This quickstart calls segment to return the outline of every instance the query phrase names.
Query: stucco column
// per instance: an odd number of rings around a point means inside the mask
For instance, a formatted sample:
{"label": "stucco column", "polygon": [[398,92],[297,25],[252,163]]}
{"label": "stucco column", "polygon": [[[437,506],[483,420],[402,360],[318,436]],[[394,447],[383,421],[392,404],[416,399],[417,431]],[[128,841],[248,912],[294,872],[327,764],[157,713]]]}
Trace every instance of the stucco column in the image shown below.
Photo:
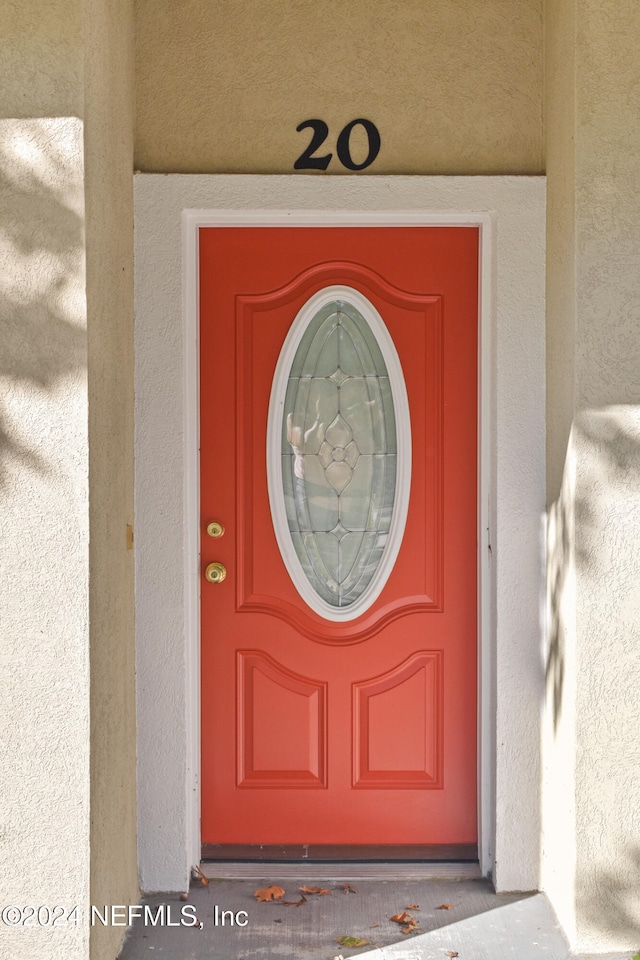
{"label": "stucco column", "polygon": [[[91,850],[90,901],[97,906],[138,903],[136,816],[135,652],[134,619],[133,398],[133,0],[84,0],[85,183],[88,341],[89,484],[89,572],[91,720],[90,786],[91,790]],[[91,928],[91,960],[113,960],[125,928],[97,925]]]}
{"label": "stucco column", "polygon": [[0,739],[3,748],[0,829],[0,901],[1,905],[62,907],[67,924],[51,927],[41,911],[41,925],[1,925],[0,956],[20,960],[41,956],[71,960],[88,956],[89,846],[89,704],[87,344],[84,211],[82,4],[76,0],[60,0],[49,4],[2,4],[4,49],[0,55],[3,116],[0,122],[0,313],[2,329],[0,477],[2,529],[2,682],[0,686]]}
{"label": "stucco column", "polygon": [[549,196],[549,362],[551,549],[546,761],[545,872],[547,887],[576,948],[584,951],[635,950],[640,940],[640,810],[637,800],[640,790],[640,659],[637,652],[640,609],[640,197],[640,60],[640,10],[633,0],[556,0],[548,4],[547,117]]}

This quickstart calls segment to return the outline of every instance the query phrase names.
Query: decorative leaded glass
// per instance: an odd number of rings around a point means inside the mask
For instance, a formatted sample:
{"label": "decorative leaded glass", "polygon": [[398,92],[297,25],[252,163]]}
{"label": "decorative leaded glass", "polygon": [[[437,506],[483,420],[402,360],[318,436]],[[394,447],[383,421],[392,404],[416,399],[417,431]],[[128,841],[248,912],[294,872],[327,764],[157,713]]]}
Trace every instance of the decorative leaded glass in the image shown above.
{"label": "decorative leaded glass", "polygon": [[285,509],[291,538],[304,574],[319,597],[333,607],[344,608],[354,603],[366,591],[380,563],[390,530],[396,487],[397,457],[396,424],[389,374],[379,345],[370,326],[358,309],[347,301],[336,299],[320,307],[311,319],[295,351],[286,388],[282,421],[281,454]]}

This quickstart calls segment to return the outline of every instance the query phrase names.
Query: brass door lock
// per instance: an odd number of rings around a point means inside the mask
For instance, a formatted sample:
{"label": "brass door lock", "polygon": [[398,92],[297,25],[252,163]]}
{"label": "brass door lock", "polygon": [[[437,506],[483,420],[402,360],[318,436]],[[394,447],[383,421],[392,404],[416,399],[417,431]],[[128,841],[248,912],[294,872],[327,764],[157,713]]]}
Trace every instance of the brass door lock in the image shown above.
{"label": "brass door lock", "polygon": [[205,570],[205,578],[210,582],[215,584],[223,582],[225,580],[227,571],[224,565],[218,562],[213,562],[208,564]]}

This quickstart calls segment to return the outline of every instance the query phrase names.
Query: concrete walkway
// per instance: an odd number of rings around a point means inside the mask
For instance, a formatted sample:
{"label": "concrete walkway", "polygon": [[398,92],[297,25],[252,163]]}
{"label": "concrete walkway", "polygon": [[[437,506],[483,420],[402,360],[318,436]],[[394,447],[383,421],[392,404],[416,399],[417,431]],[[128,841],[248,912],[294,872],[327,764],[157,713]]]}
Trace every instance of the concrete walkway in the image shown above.
{"label": "concrete walkway", "polygon": [[[194,884],[186,901],[173,896],[147,898],[148,915],[132,927],[121,953],[122,960],[203,960],[214,957],[223,960],[267,960],[281,958],[324,960],[359,958],[366,960],[445,960],[453,956],[463,960],[568,960],[567,944],[543,894],[495,894],[487,880],[353,880],[355,892],[344,889],[345,880],[311,880],[307,872],[305,880],[279,879],[275,864],[273,873],[260,879],[211,879],[207,885]],[[273,885],[285,888],[284,899],[293,905],[256,901],[255,890]],[[404,934],[391,916],[405,913],[415,918],[416,931]],[[297,907],[303,885],[330,890],[328,894],[311,895]],[[337,938],[347,936],[369,941],[360,947],[338,944]],[[159,916],[158,926],[150,925]]]}

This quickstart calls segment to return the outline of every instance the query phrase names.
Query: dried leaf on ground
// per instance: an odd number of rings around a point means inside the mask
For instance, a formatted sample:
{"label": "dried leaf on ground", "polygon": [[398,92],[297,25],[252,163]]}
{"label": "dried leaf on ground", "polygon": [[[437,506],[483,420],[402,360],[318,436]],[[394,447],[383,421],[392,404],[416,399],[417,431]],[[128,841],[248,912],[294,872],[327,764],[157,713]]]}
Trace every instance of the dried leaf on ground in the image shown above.
{"label": "dried leaf on ground", "polygon": [[342,936],[335,939],[341,945],[349,947],[359,947],[369,945],[370,941],[360,938],[352,936]]}
{"label": "dried leaf on ground", "polygon": [[299,888],[303,894],[327,895],[331,894],[330,893],[329,889],[321,888],[318,886],[310,887],[306,885]]}
{"label": "dried leaf on ground", "polygon": [[357,888],[356,888],[349,883],[345,882],[341,885],[345,894],[354,893],[358,892]]}
{"label": "dried leaf on ground", "polygon": [[418,929],[418,924],[414,917],[405,911],[394,915],[389,919],[401,925],[401,931],[404,935],[410,933]]}
{"label": "dried leaf on ground", "polygon": [[456,951],[446,951],[446,956],[450,957],[451,958],[455,958],[459,956],[458,952]]}
{"label": "dried leaf on ground", "polygon": [[268,887],[256,890],[254,894],[258,902],[262,902],[279,901],[285,894],[285,889],[279,886],[272,885]]}
{"label": "dried leaf on ground", "polygon": [[209,882],[208,878],[204,874],[201,869],[197,866],[192,866],[192,880],[198,880],[203,886],[207,886]]}
{"label": "dried leaf on ground", "polygon": [[377,923],[375,923],[371,925],[371,928],[375,928],[379,926],[379,924]]}
{"label": "dried leaf on ground", "polygon": [[438,906],[437,905],[436,909],[441,910],[450,910],[451,908],[451,904],[442,904]]}
{"label": "dried leaf on ground", "polygon": [[419,910],[421,909],[419,905],[411,904],[412,905],[408,905],[405,909],[410,910]]}
{"label": "dried leaf on ground", "polygon": [[284,921],[280,918],[278,918],[273,921],[276,923],[281,923]]}
{"label": "dried leaf on ground", "polygon": [[298,901],[286,901],[282,900],[278,901],[281,905],[290,906],[294,906],[298,907],[304,903],[308,902],[306,896],[305,898],[304,893]]}

